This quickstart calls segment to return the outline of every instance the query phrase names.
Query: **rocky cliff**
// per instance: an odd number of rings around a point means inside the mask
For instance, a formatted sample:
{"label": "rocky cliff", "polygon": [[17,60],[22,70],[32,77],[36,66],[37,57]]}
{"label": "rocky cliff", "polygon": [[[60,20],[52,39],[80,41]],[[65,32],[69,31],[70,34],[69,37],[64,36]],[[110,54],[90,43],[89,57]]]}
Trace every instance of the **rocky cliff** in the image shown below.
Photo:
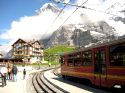
{"label": "rocky cliff", "polygon": [[117,38],[117,33],[116,33],[114,28],[110,26],[105,22],[103,21],[101,21],[95,24],[95,23],[80,24],[78,25],[77,26],[72,24],[64,26],[59,29],[57,30],[59,31],[55,31],[50,38],[46,40],[46,43],[45,40],[41,40],[41,41],[45,41],[43,42],[45,47],[51,47],[57,45],[71,45],[79,47],[83,47],[92,43],[103,42],[109,40],[111,40]]}

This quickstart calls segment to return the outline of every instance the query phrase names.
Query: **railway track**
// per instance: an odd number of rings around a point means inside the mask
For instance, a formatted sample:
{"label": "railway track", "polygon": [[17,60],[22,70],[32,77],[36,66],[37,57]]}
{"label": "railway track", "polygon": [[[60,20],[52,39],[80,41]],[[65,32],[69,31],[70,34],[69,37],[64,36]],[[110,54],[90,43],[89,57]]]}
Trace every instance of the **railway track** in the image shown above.
{"label": "railway track", "polygon": [[[53,84],[47,80],[44,76],[44,72],[47,70],[43,71],[40,71],[32,74],[32,86],[34,87],[35,91],[35,93],[64,93],[65,92],[66,93],[66,91]],[[30,93],[31,93],[31,92],[30,91]]]}
{"label": "railway track", "polygon": [[[28,89],[27,93],[69,93],[67,89],[64,90],[59,87],[56,85],[54,85],[58,83],[53,84],[51,81],[50,81],[44,76],[44,72],[47,70],[45,68],[45,70],[37,72],[33,73],[30,75],[31,81],[27,81],[29,82],[28,85],[29,86]],[[99,89],[96,87],[91,87],[87,86],[82,83],[79,83],[84,85],[80,86],[82,85],[77,85],[78,87],[83,89],[84,90],[80,90],[76,88],[78,92],[79,91],[81,93],[80,91],[82,91],[82,93],[83,93],[87,90],[89,91],[90,89],[90,92],[101,93],[111,93],[109,92],[118,93],[116,92],[125,93],[120,90],[115,90],[117,89],[113,90],[100,89],[99,87]],[[54,70],[50,70],[52,71],[48,73],[51,73],[52,73],[60,77],[60,75],[59,71],[56,70],[58,69],[52,69]],[[76,86],[76,82],[74,85],[71,81],[70,83],[68,82],[70,84]],[[72,88],[70,85],[71,89],[71,90],[75,88]],[[74,93],[75,89],[74,91],[71,92]],[[47,74],[49,75],[51,74]]]}

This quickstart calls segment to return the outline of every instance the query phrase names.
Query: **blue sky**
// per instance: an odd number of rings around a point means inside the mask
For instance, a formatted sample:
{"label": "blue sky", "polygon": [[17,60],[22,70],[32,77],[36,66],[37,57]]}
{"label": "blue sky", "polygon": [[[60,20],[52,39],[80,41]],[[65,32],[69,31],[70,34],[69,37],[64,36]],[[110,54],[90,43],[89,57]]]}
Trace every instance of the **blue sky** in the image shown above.
{"label": "blue sky", "polygon": [[20,17],[25,16],[31,16],[36,14],[35,11],[36,10],[40,8],[41,6],[42,8],[42,5],[48,2],[50,2],[50,0],[0,0],[0,30],[5,30],[10,28],[10,25],[13,20],[19,20]]}

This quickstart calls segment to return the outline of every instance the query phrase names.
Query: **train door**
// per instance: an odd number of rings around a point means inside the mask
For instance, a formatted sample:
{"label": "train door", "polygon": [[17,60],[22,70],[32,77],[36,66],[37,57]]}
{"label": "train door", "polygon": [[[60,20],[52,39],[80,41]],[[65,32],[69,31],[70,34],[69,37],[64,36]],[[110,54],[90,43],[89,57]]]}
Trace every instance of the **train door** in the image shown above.
{"label": "train door", "polygon": [[95,85],[101,86],[105,86],[106,84],[106,74],[107,76],[106,71],[106,49],[104,48],[100,48],[102,49],[95,49],[94,52],[94,81]]}

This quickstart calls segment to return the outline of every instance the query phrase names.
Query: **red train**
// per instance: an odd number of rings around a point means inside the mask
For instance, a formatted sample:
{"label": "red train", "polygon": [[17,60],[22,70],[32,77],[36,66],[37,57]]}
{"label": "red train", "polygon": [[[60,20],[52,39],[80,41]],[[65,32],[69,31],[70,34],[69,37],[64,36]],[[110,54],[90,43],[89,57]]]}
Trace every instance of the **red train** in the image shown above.
{"label": "red train", "polygon": [[125,88],[125,39],[121,39],[117,40],[96,46],[91,47],[82,49],[81,50],[70,53],[68,53],[61,55],[61,73],[63,77],[67,77],[70,76],[74,77],[83,78],[88,80],[93,84],[99,86],[110,88],[116,85],[120,85],[121,87]]}

